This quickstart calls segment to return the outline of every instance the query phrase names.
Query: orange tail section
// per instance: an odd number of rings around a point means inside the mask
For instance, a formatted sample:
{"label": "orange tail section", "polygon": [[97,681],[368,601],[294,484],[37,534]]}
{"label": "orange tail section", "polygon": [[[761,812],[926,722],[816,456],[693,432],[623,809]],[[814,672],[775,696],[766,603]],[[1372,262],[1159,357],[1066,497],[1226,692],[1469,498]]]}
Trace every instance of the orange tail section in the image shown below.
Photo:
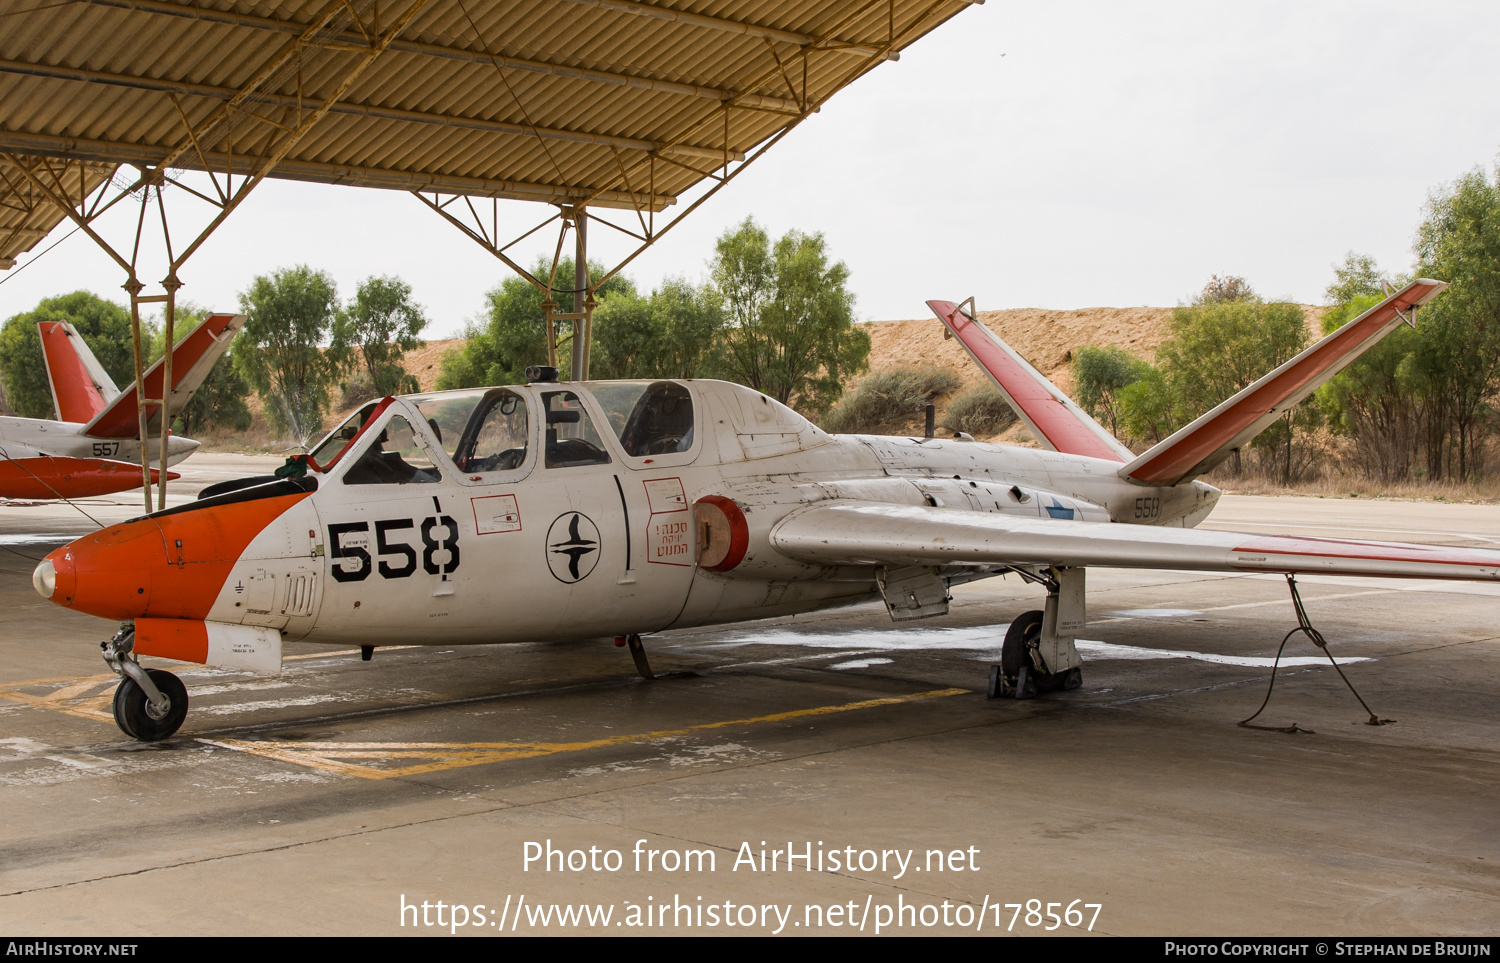
{"label": "orange tail section", "polygon": [[1123,462],[1134,456],[1131,452],[1008,345],[959,305],[944,301],[928,301],[928,305],[997,387],[1018,415],[1042,443],[1054,451]]}
{"label": "orange tail section", "polygon": [[[245,315],[213,315],[177,344],[172,355],[172,389],[167,401],[168,417],[175,418],[186,406],[246,320]],[[132,382],[88,422],[82,434],[98,438],[135,438],[139,430],[135,387]],[[143,380],[146,399],[162,399],[164,359],[160,359],[145,372]],[[147,405],[148,432],[154,433],[160,429],[161,405]]]}
{"label": "orange tail section", "polygon": [[75,327],[66,321],[42,321],[38,325],[46,367],[58,419],[65,422],[87,423],[100,413],[120,392],[99,364]]}
{"label": "orange tail section", "polygon": [[1412,321],[1416,307],[1427,303],[1448,287],[1448,283],[1427,279],[1417,279],[1156,445],[1120,470],[1121,477],[1141,485],[1176,485],[1207,472],[1250,441],[1286,411],[1295,406],[1402,323]]}

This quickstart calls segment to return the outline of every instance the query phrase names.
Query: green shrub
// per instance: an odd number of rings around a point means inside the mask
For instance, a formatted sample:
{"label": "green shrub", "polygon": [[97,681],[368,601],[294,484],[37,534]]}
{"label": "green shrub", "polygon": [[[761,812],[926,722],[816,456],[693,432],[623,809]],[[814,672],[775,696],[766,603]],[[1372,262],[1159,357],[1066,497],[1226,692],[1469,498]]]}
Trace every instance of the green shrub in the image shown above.
{"label": "green shrub", "polygon": [[977,437],[988,437],[1002,432],[1017,420],[1017,415],[997,389],[987,382],[981,382],[969,388],[954,398],[948,407],[943,426],[957,432],[961,431]]}
{"label": "green shrub", "polygon": [[951,371],[937,367],[907,368],[886,369],[868,376],[822,419],[822,427],[832,433],[869,433],[882,426],[898,423],[903,424],[922,417],[924,406],[938,396],[951,393],[961,387],[961,380]]}

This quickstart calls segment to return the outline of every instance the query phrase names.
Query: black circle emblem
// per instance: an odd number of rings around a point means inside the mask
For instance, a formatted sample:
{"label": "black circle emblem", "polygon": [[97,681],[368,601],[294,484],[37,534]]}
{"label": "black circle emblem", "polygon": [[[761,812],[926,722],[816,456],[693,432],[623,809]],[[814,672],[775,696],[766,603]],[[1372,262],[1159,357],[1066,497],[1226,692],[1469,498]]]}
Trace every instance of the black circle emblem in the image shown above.
{"label": "black circle emblem", "polygon": [[598,529],[590,519],[580,513],[572,512],[560,516],[552,523],[547,536],[547,559],[550,571],[560,582],[571,583],[581,581],[591,573],[599,559],[600,541]]}

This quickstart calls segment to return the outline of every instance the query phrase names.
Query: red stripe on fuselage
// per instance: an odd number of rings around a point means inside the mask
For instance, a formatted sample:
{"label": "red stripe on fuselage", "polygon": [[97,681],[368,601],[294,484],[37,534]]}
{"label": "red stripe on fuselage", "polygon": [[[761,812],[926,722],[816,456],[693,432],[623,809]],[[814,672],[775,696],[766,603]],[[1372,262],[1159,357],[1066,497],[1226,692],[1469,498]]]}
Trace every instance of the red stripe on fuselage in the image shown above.
{"label": "red stripe on fuselage", "polygon": [[207,661],[209,643],[206,624],[202,621],[179,619],[158,619],[138,618],[135,622],[135,635],[133,649],[135,653],[201,664]]}

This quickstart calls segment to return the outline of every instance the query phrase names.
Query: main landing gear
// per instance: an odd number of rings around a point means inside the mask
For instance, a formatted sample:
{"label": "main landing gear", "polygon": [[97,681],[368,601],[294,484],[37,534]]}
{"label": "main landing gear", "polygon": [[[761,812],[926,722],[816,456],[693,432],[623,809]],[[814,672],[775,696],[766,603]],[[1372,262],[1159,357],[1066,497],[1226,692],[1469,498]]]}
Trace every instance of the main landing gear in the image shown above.
{"label": "main landing gear", "polygon": [[1010,697],[1017,699],[1028,699],[1045,692],[1078,689],[1082,684],[1081,667],[1076,666],[1056,672],[1050,672],[1039,650],[1045,613],[1041,610],[1032,610],[1019,615],[1008,628],[1001,652],[1001,663],[991,667],[988,698]]}
{"label": "main landing gear", "polygon": [[1029,699],[1046,692],[1078,689],[1082,684],[1081,662],[1073,639],[1086,625],[1085,569],[1062,567],[1030,568],[1014,566],[1010,569],[1027,581],[1044,586],[1048,593],[1045,609],[1024,612],[1009,625],[1002,647],[1000,664],[991,667],[988,690],[988,698],[1009,697],[1019,699]]}
{"label": "main landing gear", "polygon": [[113,638],[101,644],[105,661],[122,678],[113,700],[113,714],[118,727],[127,735],[140,741],[149,742],[164,740],[176,733],[185,719],[188,709],[188,696],[185,686],[177,676],[164,670],[143,668],[133,656],[134,626],[126,625]]}

